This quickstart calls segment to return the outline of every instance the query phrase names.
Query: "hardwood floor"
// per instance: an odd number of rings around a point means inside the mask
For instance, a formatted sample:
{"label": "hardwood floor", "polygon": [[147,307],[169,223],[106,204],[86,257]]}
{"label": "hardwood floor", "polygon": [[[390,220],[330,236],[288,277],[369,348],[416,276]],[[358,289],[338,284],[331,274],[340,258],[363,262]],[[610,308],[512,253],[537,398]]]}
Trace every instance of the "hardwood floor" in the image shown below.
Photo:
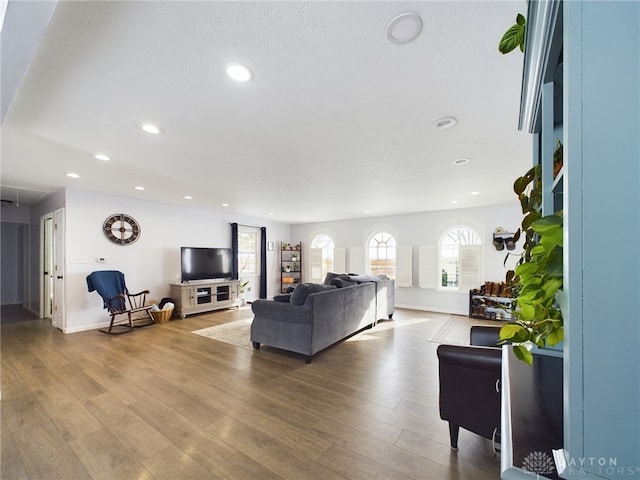
{"label": "hardwood floor", "polygon": [[381,323],[317,355],[309,365],[299,356],[267,347],[255,351],[191,334],[193,330],[252,316],[249,308],[220,311],[142,328],[121,336],[109,336],[93,331],[65,335],[50,326],[51,322],[3,308],[1,331],[2,388],[1,415],[1,479],[323,479],[417,479],[499,479],[499,456],[494,456],[490,442],[461,429],[458,452],[449,449],[447,424],[439,418],[436,339],[464,343],[471,324],[488,323],[463,317],[398,309],[393,320]]}

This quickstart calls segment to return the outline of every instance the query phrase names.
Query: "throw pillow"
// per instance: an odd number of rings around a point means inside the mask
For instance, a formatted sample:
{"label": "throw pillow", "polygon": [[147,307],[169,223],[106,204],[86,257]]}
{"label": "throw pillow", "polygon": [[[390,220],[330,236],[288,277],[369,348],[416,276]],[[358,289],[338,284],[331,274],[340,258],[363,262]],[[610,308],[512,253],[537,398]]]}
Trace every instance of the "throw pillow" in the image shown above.
{"label": "throw pillow", "polygon": [[385,280],[389,278],[384,275],[354,275],[356,276],[351,276],[351,280],[359,283],[372,282],[376,282],[380,280]]}
{"label": "throw pillow", "polygon": [[290,302],[291,293],[288,293],[284,294],[274,295],[274,301],[283,302],[287,303]]}
{"label": "throw pillow", "polygon": [[330,285],[334,285],[338,288],[342,288],[349,287],[354,285],[358,285],[354,282],[353,282],[339,278],[334,278],[330,280]]}
{"label": "throw pillow", "polygon": [[329,285],[331,282],[331,280],[335,278],[340,276],[341,274],[334,273],[332,272],[328,272],[324,280],[323,284]]}
{"label": "throw pillow", "polygon": [[336,289],[336,286],[332,285],[317,284],[307,283],[302,283],[297,285],[294,291],[291,296],[289,303],[293,305],[303,305],[310,294],[321,292],[328,290]]}

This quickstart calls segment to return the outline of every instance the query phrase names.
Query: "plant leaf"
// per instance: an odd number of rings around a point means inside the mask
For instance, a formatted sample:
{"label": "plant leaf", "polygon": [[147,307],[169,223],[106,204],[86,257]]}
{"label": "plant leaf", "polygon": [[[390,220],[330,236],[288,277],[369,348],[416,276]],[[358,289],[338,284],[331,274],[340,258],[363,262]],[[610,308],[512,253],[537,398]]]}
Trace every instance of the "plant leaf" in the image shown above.
{"label": "plant leaf", "polygon": [[555,215],[548,215],[537,220],[531,226],[533,230],[537,233],[541,234],[545,234],[546,232],[555,230],[559,228],[561,229],[563,224],[563,220],[561,216]]}
{"label": "plant leaf", "polygon": [[561,253],[560,255],[552,256],[552,258],[547,262],[545,272],[548,277],[563,278],[563,261]]}
{"label": "plant leaf", "polygon": [[520,265],[516,268],[515,273],[517,276],[529,275],[533,274],[537,269],[537,265],[535,263],[531,262],[527,262]]}
{"label": "plant leaf", "polygon": [[516,242],[520,239],[521,234],[521,230],[522,229],[518,228],[513,237],[513,241]]}
{"label": "plant leaf", "polygon": [[527,230],[533,223],[541,218],[541,214],[537,211],[532,211],[523,219],[522,224],[522,228],[523,230]]}
{"label": "plant leaf", "polygon": [[529,332],[525,328],[520,325],[516,323],[507,323],[502,326],[500,330],[499,335],[500,340],[509,341],[516,343],[520,343],[525,342],[529,340]]}
{"label": "plant leaf", "polygon": [[508,270],[505,278],[506,283],[511,283],[515,276],[515,272],[512,270]]}
{"label": "plant leaf", "polygon": [[520,308],[520,317],[524,320],[533,319],[535,316],[536,308],[531,305],[527,304],[523,304]]}
{"label": "plant leaf", "polygon": [[525,347],[520,345],[513,346],[513,351],[516,357],[520,360],[528,364],[528,365],[532,365],[533,361],[533,356],[531,352]]}
{"label": "plant leaf", "polygon": [[523,41],[524,33],[524,26],[522,25],[515,24],[508,29],[500,40],[498,48],[502,54],[506,54],[512,51],[516,48],[520,46]]}
{"label": "plant leaf", "polygon": [[530,253],[533,255],[544,255],[548,252],[543,244],[539,244],[532,247]]}
{"label": "plant leaf", "polygon": [[563,327],[560,327],[553,330],[547,335],[546,339],[547,343],[551,346],[555,345],[563,340]]}

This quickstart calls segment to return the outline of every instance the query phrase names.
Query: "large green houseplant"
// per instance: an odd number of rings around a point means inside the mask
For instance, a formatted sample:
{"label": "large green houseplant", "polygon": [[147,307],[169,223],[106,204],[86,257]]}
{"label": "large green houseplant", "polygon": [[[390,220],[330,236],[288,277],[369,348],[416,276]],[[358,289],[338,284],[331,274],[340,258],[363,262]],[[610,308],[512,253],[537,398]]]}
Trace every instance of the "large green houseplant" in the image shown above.
{"label": "large green houseplant", "polygon": [[[541,168],[538,164],[514,182],[514,190],[520,201],[524,218],[516,234],[518,238],[524,233],[524,246],[515,270],[507,272],[507,282],[512,285],[515,298],[512,309],[512,320],[502,327],[500,333],[501,340],[513,343],[515,356],[531,365],[533,358],[530,347],[534,344],[540,347],[557,345],[563,338],[563,321],[557,298],[563,286],[563,216],[556,214],[542,217],[541,210],[542,195],[541,186]],[[559,143],[558,150],[563,147]]]}
{"label": "large green houseplant", "polygon": [[[506,282],[512,287],[515,299],[512,305],[512,321],[506,323],[500,330],[500,339],[514,344],[514,352],[517,357],[528,364],[532,364],[533,358],[531,351],[532,344],[540,347],[553,346],[563,340],[563,318],[558,302],[563,284],[563,216],[556,214],[542,217],[542,189],[541,166],[536,165],[514,182],[514,190],[519,199],[524,217],[520,226],[513,239],[517,241],[524,233],[524,245],[515,269],[507,272]],[[498,49],[502,54],[506,54],[518,48],[524,53],[526,34],[526,19],[521,13],[516,16],[516,23],[505,32],[499,43]],[[554,155],[554,169],[562,160],[562,144],[558,142]],[[505,259],[505,265],[509,255]]]}

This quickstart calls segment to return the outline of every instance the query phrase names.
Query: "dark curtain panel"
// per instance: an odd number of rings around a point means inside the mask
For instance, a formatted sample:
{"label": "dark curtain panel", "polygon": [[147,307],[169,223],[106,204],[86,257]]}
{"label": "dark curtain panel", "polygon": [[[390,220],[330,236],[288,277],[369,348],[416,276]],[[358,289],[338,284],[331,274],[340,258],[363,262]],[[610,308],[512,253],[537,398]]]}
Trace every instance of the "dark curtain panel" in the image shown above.
{"label": "dark curtain panel", "polygon": [[239,279],[238,264],[238,223],[231,223],[231,235],[232,257],[232,274],[233,272],[232,279]]}
{"label": "dark curtain panel", "polygon": [[260,280],[260,298],[264,299],[267,298],[267,246],[266,231],[266,227],[261,227],[261,258],[260,273],[261,271]]}

